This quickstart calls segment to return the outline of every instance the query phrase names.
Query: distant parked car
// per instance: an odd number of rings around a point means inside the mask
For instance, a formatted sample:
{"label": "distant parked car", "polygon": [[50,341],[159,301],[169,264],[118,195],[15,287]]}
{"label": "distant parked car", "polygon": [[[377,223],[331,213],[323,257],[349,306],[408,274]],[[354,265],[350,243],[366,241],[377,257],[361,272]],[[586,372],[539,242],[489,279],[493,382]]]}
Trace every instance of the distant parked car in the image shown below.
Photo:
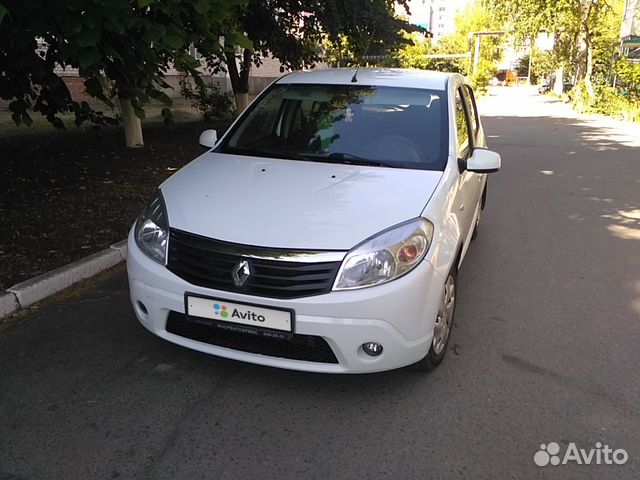
{"label": "distant parked car", "polygon": [[544,80],[541,84],[538,89],[539,94],[545,94],[551,91],[553,87],[553,83],[549,80]]}
{"label": "distant parked car", "polygon": [[138,320],[151,332],[175,344],[227,358],[277,367],[317,372],[358,373],[389,370],[421,361],[426,369],[436,368],[446,355],[458,296],[456,285],[459,267],[476,232],[487,195],[487,174],[501,168],[500,155],[488,150],[472,89],[461,75],[422,71],[331,69],[286,75],[275,82],[247,108],[219,141],[214,130],[203,131],[199,142],[211,149],[164,182],[146,210],[136,221],[129,235],[127,265],[132,305]]}
{"label": "distant parked car", "polygon": [[489,83],[492,86],[506,86],[507,84],[506,80],[500,80],[496,77],[495,77],[491,79]]}

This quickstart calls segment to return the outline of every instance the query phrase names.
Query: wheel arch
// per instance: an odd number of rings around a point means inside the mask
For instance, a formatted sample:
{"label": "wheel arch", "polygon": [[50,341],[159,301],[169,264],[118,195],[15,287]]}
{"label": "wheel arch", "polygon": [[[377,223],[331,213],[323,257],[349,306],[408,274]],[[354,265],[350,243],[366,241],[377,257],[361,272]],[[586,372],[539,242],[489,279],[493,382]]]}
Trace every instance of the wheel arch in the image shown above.
{"label": "wheel arch", "polygon": [[459,226],[455,218],[451,217],[444,224],[438,234],[438,239],[433,242],[438,246],[428,259],[436,271],[438,276],[443,281],[454,266],[458,270],[463,257],[464,247],[464,239],[461,234]]}

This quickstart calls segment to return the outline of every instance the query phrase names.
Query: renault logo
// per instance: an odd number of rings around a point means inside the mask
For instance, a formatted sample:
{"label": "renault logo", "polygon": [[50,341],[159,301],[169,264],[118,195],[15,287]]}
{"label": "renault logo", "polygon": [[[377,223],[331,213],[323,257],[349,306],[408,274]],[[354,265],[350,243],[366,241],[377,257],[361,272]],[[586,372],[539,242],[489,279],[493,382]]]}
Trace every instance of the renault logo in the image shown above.
{"label": "renault logo", "polygon": [[249,278],[251,274],[250,268],[249,264],[247,260],[243,260],[234,267],[232,271],[232,277],[235,285],[239,287],[243,286]]}

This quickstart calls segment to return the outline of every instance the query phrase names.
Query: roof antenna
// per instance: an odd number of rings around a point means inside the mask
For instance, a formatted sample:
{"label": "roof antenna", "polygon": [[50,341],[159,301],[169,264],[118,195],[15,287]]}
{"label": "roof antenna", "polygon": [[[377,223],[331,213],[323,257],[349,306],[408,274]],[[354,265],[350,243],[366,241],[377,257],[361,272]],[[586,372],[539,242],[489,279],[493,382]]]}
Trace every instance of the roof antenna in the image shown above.
{"label": "roof antenna", "polygon": [[[367,58],[366,57],[366,56],[372,43],[373,39],[375,35],[375,26],[372,31],[371,36],[363,54],[363,57]],[[357,75],[360,65],[358,64],[351,80],[351,83],[357,83],[358,79],[357,80]]]}

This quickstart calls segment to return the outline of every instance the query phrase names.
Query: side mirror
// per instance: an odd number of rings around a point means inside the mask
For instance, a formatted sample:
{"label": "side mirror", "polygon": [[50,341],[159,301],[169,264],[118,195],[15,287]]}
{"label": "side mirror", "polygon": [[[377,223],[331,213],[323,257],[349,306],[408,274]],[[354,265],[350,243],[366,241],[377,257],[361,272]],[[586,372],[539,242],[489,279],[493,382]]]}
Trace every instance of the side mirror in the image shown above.
{"label": "side mirror", "polygon": [[216,130],[212,129],[208,129],[203,131],[200,135],[199,140],[199,144],[204,147],[209,148],[213,148],[217,142],[217,134]]}
{"label": "side mirror", "polygon": [[498,153],[482,148],[476,148],[468,159],[467,162],[466,169],[471,172],[478,173],[486,173],[497,172],[501,166],[501,158]]}

